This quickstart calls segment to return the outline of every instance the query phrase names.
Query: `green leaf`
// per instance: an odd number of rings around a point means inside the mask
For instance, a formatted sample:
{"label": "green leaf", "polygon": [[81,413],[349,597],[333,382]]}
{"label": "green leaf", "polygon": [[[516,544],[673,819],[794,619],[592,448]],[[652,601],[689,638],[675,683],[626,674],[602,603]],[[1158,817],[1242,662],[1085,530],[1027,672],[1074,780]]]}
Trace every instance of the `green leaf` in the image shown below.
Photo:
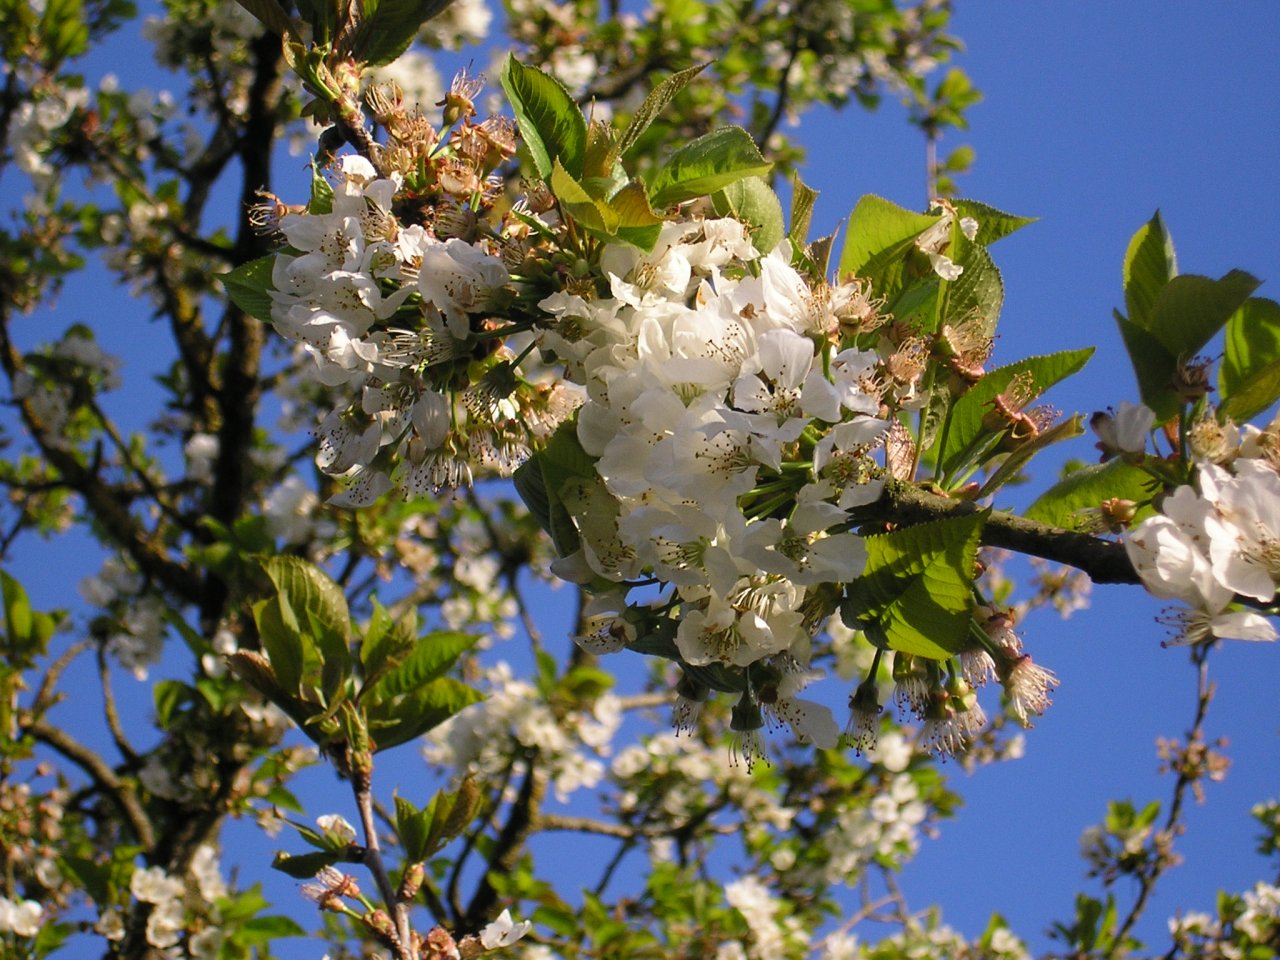
{"label": "green leaf", "polygon": [[89,28],[86,21],[81,0],[47,0],[40,24],[40,32],[44,48],[42,52],[44,63],[52,65],[83,54],[87,50],[89,39]]}
{"label": "green leaf", "polygon": [[359,655],[364,674],[364,685],[374,685],[384,672],[400,661],[416,645],[417,615],[412,610],[394,621],[385,608],[374,598],[370,622],[361,641]]}
{"label": "green leaf", "polygon": [[596,476],[594,461],[583,449],[577,437],[577,423],[575,418],[562,424],[543,448],[515,473],[514,480],[517,491],[539,523],[552,539],[560,556],[568,556],[581,547],[577,529],[559,494],[565,482],[573,477],[589,481]]}
{"label": "green leaf", "polygon": [[1139,467],[1117,458],[1104,463],[1087,465],[1070,473],[1047,490],[1029,506],[1023,515],[1029,519],[1074,531],[1087,530],[1088,515],[1084,511],[1097,508],[1102,501],[1112,497],[1130,500],[1141,505],[1136,519],[1140,520],[1154,512],[1150,502],[1156,487],[1150,475]]}
{"label": "green leaf", "polygon": [[562,211],[583,227],[606,238],[615,236],[620,225],[620,217],[603,198],[597,198],[587,191],[562,165],[557,157],[553,162],[548,184],[559,203]]}
{"label": "green leaf", "polygon": [[460,655],[475,645],[479,637],[459,632],[441,631],[428,634],[417,641],[416,645],[394,666],[385,673],[376,685],[376,694],[381,697],[392,697],[426,685],[441,676],[452,667]]}
{"label": "green leaf", "polygon": [[927,215],[911,212],[878,196],[868,195],[859,200],[851,215],[838,268],[840,279],[854,276],[871,281],[877,294],[893,299],[904,286],[904,271],[907,255],[913,251],[916,238],[940,220],[940,215]]}
{"label": "green leaf", "polygon": [[982,332],[987,336],[993,336],[1003,304],[1004,290],[1001,274],[986,249],[976,243],[964,241],[955,262],[964,268],[958,278],[943,287],[942,307],[939,329],[942,323],[958,324],[974,316],[980,319]]}
{"label": "green leaf", "polygon": [[959,218],[973,218],[978,224],[978,229],[973,242],[985,247],[1029,224],[1036,222],[1038,218],[1012,215],[982,203],[971,200],[954,200],[953,205]]}
{"label": "green leaf", "polygon": [[991,371],[954,403],[945,435],[940,432],[939,439],[946,447],[937,451],[937,462],[942,475],[953,476],[975,462],[975,457],[984,447],[984,436],[990,433],[982,425],[995,397],[1007,388],[1016,375],[1031,372],[1035,387],[1033,399],[1054,384],[1080,370],[1092,355],[1094,347],[1075,350],[1028,358]]}
{"label": "green leaf", "polygon": [[935,660],[945,660],[968,645],[968,632],[973,603],[972,585],[981,530],[990,511],[980,511],[969,515],[949,518],[867,537],[868,562],[865,574],[850,584],[841,611],[845,623],[878,633],[890,649]]}
{"label": "green leaf", "polygon": [[350,657],[347,643],[352,633],[347,602],[340,586],[316,566],[298,557],[281,555],[268,558],[261,564],[280,595],[288,598],[290,607],[301,617],[300,625],[310,629],[327,657],[334,656]]}
{"label": "green leaf", "polygon": [[366,15],[358,24],[352,44],[352,56],[366,66],[373,67],[389,64],[400,57],[412,43],[420,27],[447,7],[449,0],[379,0],[375,5],[367,0],[364,4]]}
{"label": "green leaf", "polygon": [[463,832],[474,817],[480,805],[481,796],[473,776],[466,776],[456,791],[438,791],[424,812],[427,825],[422,860],[433,855]]}
{"label": "green leaf", "polygon": [[1160,292],[1152,309],[1146,327],[1166,348],[1170,353],[1184,361],[1189,360],[1201,350],[1260,285],[1260,281],[1244,271],[1234,270],[1218,280],[1196,275],[1181,275],[1170,280]]}
{"label": "green leaf", "polygon": [[253,604],[253,614],[261,644],[269,659],[276,683],[285,694],[292,697],[296,696],[300,690],[306,656],[306,652],[296,619],[285,598],[278,596]]}
{"label": "green leaf", "polygon": [[581,540],[597,557],[604,558],[613,553],[618,543],[618,522],[620,510],[620,503],[607,488],[602,478],[597,475],[591,478],[571,477],[562,482],[557,492],[558,498],[565,506],[572,518]]}
{"label": "green leaf", "polygon": [[311,215],[325,215],[332,212],[334,195],[332,186],[321,172],[319,166],[313,163],[312,170],[310,196],[307,208],[307,212]]}
{"label": "green leaf", "polygon": [[1083,417],[1079,414],[1074,414],[1043,429],[1034,436],[1021,442],[1010,452],[1005,455],[983,483],[976,498],[980,500],[988,496],[1005,484],[1019,479],[1022,475],[1022,469],[1031,459],[1047,447],[1060,442],[1080,436],[1084,434]]}
{"label": "green leaf", "polygon": [[501,82],[514,111],[521,135],[533,161],[538,176],[544,180],[551,176],[556,160],[574,177],[582,176],[587,140],[586,123],[577,105],[567,90],[559,81],[537,69],[525,66],[509,54],[501,73]]}
{"label": "green leaf", "polygon": [[1115,318],[1136,375],[1141,401],[1156,413],[1156,425],[1163,424],[1178,414],[1180,402],[1173,386],[1179,358],[1169,352],[1162,342],[1147,330],[1116,313]]}
{"label": "green leaf", "polygon": [[307,935],[306,931],[292,919],[279,915],[251,917],[241,925],[233,936],[242,943],[266,945],[285,937],[302,937]]}
{"label": "green leaf", "polygon": [[615,158],[626,154],[650,125],[663,111],[667,106],[695,77],[709,66],[709,62],[690,67],[672,74],[653,89],[633,115],[631,121],[619,140],[613,152]]}
{"label": "green leaf", "polygon": [[324,867],[334,865],[342,859],[341,853],[329,851],[317,851],[304,854],[290,855],[278,851],[272,862],[272,867],[296,879],[311,879]]}
{"label": "green leaf", "polygon": [[1222,399],[1220,410],[1237,422],[1242,422],[1270,407],[1280,395],[1280,305],[1270,299],[1250,298],[1227,320],[1224,355],[1219,371],[1219,388]]}
{"label": "green leaf", "polygon": [[710,195],[732,183],[747,177],[767,175],[773,166],[763,158],[749,134],[740,127],[728,126],[717,129],[682,146],[661,166],[649,187],[650,199],[655,207],[669,207],[687,200]]}
{"label": "green leaf", "polygon": [[168,729],[174,714],[181,705],[189,700],[190,687],[178,680],[164,680],[157,683],[153,690],[153,698],[156,714],[156,723],[162,729]]}
{"label": "green leaf", "polygon": [[790,227],[787,235],[796,247],[802,249],[806,246],[813,213],[819,193],[808,186],[796,175],[792,181],[792,206]]}
{"label": "green leaf", "polygon": [[1150,314],[1161,291],[1177,274],[1177,263],[1172,241],[1158,209],[1151,219],[1132,236],[1125,256],[1123,273],[1124,291],[1128,319],[1141,327],[1147,327]]}
{"label": "green leaf", "polygon": [[652,209],[643,183],[638,180],[626,184],[609,198],[608,205],[618,218],[617,236],[648,252],[652,250],[660,234],[663,221]]}
{"label": "green leaf", "polygon": [[466,707],[484,698],[479,692],[450,677],[441,677],[422,687],[407,693],[393,701],[367,706],[370,732],[380,751],[414,739],[437,726]]}
{"label": "green leaf", "polygon": [[397,795],[394,799],[396,815],[396,830],[398,838],[404,850],[406,863],[417,863],[427,859],[425,851],[429,817],[425,811],[420,811],[409,801]]}
{"label": "green leaf", "polygon": [[9,650],[16,654],[21,649],[24,653],[33,628],[33,619],[30,604],[25,590],[18,581],[4,571],[0,569],[0,592],[3,598],[6,636]]}
{"label": "green leaf", "polygon": [[716,213],[722,217],[731,216],[751,226],[753,243],[758,250],[766,254],[773,250],[784,237],[784,218],[781,204],[776,194],[763,178],[753,176],[742,179],[731,184],[713,194],[712,201]]}
{"label": "green leaf", "polygon": [[218,276],[232,302],[247,314],[266,323],[270,323],[272,302],[269,292],[274,289],[272,281],[272,270],[276,255],[268,255],[238,266],[230,272]]}

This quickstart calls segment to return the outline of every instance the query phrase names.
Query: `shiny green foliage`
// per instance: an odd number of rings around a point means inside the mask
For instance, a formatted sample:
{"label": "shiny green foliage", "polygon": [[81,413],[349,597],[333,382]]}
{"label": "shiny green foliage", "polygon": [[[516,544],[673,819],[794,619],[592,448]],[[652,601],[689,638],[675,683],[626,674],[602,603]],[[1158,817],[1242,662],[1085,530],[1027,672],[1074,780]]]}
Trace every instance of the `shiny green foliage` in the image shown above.
{"label": "shiny green foliage", "polygon": [[973,585],[979,540],[987,512],[977,511],[970,515],[927,523],[865,538],[869,557],[865,574],[849,586],[840,613],[848,626],[864,630],[873,643],[893,651],[944,661],[968,645],[968,633],[974,600]]}

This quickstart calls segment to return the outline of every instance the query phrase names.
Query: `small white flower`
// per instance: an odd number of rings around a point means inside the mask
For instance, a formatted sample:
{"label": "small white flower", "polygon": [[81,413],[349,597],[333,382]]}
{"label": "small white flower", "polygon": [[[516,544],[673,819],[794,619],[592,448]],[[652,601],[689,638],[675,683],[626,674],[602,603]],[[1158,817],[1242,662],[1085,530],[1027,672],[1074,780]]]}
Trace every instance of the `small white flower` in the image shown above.
{"label": "small white flower", "polygon": [[356,842],[357,835],[354,827],[340,815],[334,814],[318,816],[316,822],[326,839],[337,845],[345,846]]}
{"label": "small white flower", "polygon": [[480,933],[481,944],[488,950],[492,950],[512,945],[518,941],[528,933],[532,925],[530,921],[513,922],[509,909],[505,909],[494,921],[483,928]]}
{"label": "small white flower", "polygon": [[1147,439],[1155,423],[1155,413],[1145,405],[1122,401],[1117,410],[1095,413],[1090,420],[1090,425],[1099,438],[1098,448],[1107,456],[1117,454],[1143,454]]}

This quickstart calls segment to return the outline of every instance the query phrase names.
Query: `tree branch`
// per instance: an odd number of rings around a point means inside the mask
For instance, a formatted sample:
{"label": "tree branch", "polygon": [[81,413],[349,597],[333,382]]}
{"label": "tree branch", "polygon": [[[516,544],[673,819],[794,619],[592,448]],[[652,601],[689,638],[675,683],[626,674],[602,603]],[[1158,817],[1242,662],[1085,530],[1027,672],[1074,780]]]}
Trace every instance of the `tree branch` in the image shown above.
{"label": "tree branch", "polygon": [[42,718],[37,718],[25,725],[25,729],[37,740],[46,744],[79,766],[91,779],[96,787],[119,807],[142,847],[149,850],[155,846],[155,835],[149,818],[138,798],[133,791],[97,753]]}
{"label": "tree branch", "polygon": [[[993,510],[985,523],[982,534],[982,544],[1008,549],[1075,567],[1088,575],[1094,583],[1140,584],[1141,580],[1120,543],[1030,520],[1005,511]],[[864,510],[861,518],[869,523],[880,522],[904,526],[974,514],[982,508],[977,504],[932,493],[907,482],[890,479],[880,500]]]}

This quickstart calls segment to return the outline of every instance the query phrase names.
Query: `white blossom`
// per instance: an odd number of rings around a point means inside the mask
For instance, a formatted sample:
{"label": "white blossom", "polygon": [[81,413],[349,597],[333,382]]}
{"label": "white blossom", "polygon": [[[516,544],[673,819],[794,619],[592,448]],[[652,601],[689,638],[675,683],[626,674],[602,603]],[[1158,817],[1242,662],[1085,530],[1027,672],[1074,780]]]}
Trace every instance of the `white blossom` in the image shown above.
{"label": "white blossom", "polygon": [[482,929],[479,936],[481,943],[486,949],[491,950],[512,945],[526,935],[532,926],[531,922],[526,920],[518,923],[514,922],[508,909],[504,909],[495,920]]}

